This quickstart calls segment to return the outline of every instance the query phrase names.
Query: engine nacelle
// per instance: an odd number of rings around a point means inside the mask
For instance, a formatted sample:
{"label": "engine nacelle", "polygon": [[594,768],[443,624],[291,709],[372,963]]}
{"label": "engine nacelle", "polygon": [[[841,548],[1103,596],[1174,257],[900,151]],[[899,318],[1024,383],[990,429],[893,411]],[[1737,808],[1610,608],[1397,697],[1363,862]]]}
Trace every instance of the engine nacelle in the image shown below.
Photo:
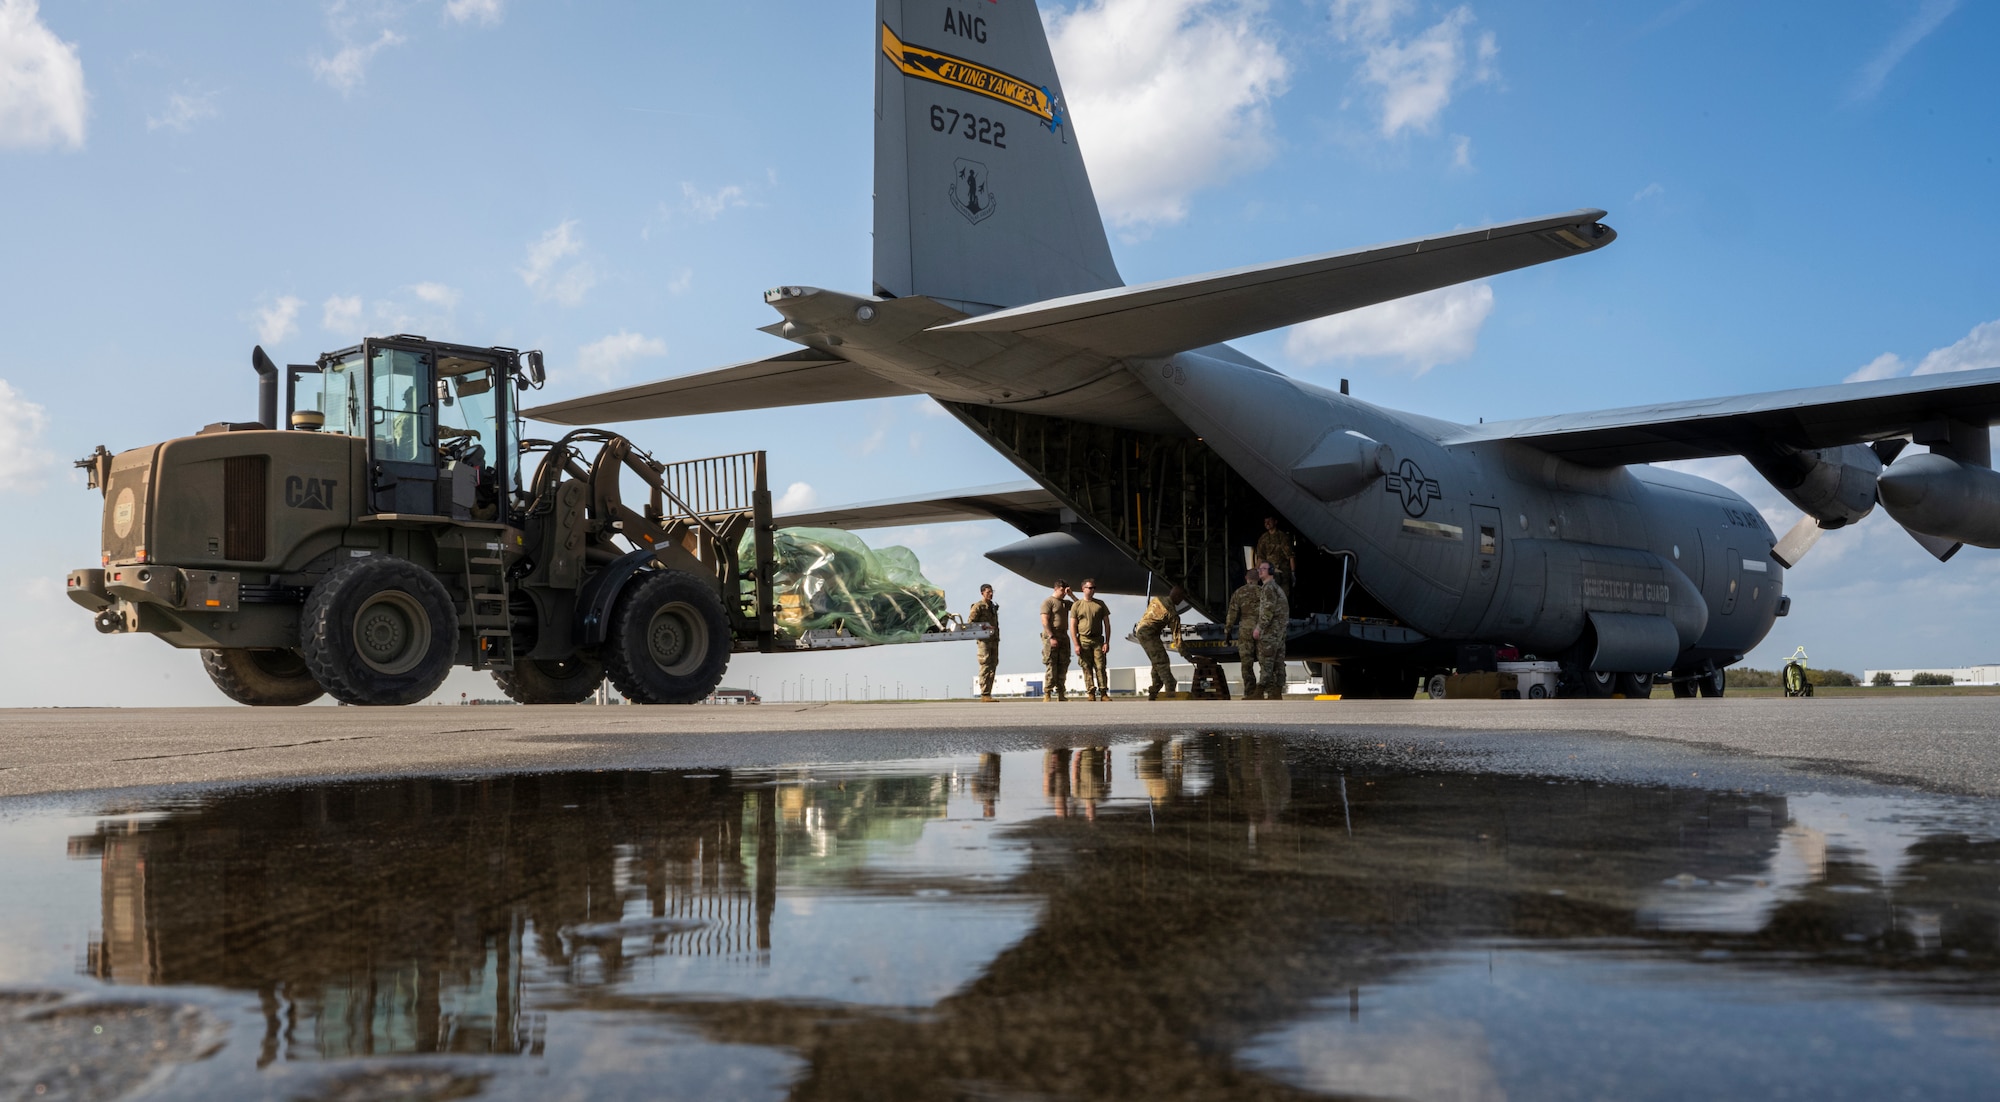
{"label": "engine nacelle", "polygon": [[1898,459],[1878,479],[1880,502],[1896,521],[1912,531],[1980,547],[2000,548],[2000,472],[1981,466],[1966,464],[1934,452],[1908,455]]}
{"label": "engine nacelle", "polygon": [[1142,595],[1148,592],[1146,570],[1132,563],[1129,557],[1094,532],[1079,526],[1076,530],[1048,532],[987,552],[986,557],[1001,567],[1046,587],[1061,579],[1076,587],[1085,577],[1094,578],[1100,593],[1130,595]]}
{"label": "engine nacelle", "polygon": [[1859,444],[1826,449],[1800,450],[1776,446],[1744,456],[1789,502],[1817,520],[1822,529],[1836,529],[1861,519],[1872,511],[1877,501],[1877,480],[1883,471],[1881,459],[1871,447]]}

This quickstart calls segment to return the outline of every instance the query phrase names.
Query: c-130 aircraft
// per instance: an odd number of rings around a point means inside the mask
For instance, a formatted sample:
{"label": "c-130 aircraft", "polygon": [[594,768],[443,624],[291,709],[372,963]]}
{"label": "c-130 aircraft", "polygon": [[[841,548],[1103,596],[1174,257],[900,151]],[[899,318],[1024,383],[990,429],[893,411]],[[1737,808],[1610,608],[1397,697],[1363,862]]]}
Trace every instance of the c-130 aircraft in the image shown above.
{"label": "c-130 aircraft", "polygon": [[[1825,531],[1854,523],[1879,504],[1940,560],[1967,544],[2000,548],[2000,475],[1992,470],[1988,428],[2000,414],[2000,369],[1891,380],[1466,426],[1378,406],[1283,375],[1222,342],[1316,318],[1607,247],[1617,236],[1596,209],[1127,287],[1114,263],[1038,11],[1030,0],[880,0],[872,45],[877,69],[873,294],[781,285],[764,296],[783,318],[764,330],[804,346],[802,351],[530,409],[533,419],[579,424],[920,394],[929,396],[1034,481],[780,518],[781,523],[865,527],[999,517],[1030,537],[988,556],[1036,582],[1095,575],[1103,592],[1140,593],[1178,583],[1196,610],[1216,621],[1267,515],[1280,517],[1300,534],[1289,656],[1313,662],[1343,696],[1409,696],[1419,676],[1454,665],[1466,645],[1498,645],[1561,661],[1563,694],[1644,696],[1666,674],[1678,696],[1721,696],[1724,667],[1741,660],[1789,610],[1783,575]],[[1781,540],[1747,501],[1722,485],[1649,463],[1740,454],[1806,516]]]}

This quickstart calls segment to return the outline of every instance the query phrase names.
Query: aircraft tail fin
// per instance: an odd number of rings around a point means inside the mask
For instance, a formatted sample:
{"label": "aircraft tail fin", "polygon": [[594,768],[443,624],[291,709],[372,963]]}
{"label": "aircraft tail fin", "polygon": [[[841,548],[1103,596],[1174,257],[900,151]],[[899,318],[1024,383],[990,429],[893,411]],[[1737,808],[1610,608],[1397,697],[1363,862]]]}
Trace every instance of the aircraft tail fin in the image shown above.
{"label": "aircraft tail fin", "polygon": [[933,0],[879,0],[873,46],[877,60],[874,279],[878,295],[931,297],[974,314],[1121,285],[1038,11],[1032,0],[942,5]]}

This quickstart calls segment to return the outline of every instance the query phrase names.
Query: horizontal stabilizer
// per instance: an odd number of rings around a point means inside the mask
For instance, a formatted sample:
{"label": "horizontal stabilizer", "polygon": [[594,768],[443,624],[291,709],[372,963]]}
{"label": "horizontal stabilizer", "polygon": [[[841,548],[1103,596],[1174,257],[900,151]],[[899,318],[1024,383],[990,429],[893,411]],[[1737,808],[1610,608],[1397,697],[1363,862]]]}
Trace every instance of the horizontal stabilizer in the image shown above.
{"label": "horizontal stabilizer", "polygon": [[935,331],[1007,332],[1056,341],[1118,357],[1168,355],[1601,248],[1616,238],[1615,232],[1598,222],[1605,211],[1582,210],[1552,217],[1185,278],[1075,295],[982,315],[936,327]]}
{"label": "horizontal stabilizer", "polygon": [[1949,421],[1989,426],[2000,418],[2000,367],[1757,394],[1479,424],[1443,442],[1452,445],[1506,440],[1522,443],[1580,464],[1610,466],[1741,454],[1774,443],[1802,449],[1826,448],[1921,432]]}
{"label": "horizontal stabilizer", "polygon": [[1021,482],[966,489],[928,497],[887,500],[776,516],[775,523],[781,527],[826,527],[846,530],[999,519],[1032,536],[1058,528],[1061,504],[1043,488],[1033,482]]}
{"label": "horizontal stabilizer", "polygon": [[808,349],[783,355],[540,406],[522,412],[527,418],[559,424],[581,425],[804,405],[916,394],[921,392],[884,380],[858,365]]}

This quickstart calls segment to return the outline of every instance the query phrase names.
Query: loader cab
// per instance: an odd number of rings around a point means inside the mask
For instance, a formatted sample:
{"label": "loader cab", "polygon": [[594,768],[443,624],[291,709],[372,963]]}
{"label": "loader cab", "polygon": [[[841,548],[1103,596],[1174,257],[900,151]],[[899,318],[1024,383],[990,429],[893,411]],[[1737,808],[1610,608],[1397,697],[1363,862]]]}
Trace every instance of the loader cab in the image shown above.
{"label": "loader cab", "polygon": [[512,398],[522,359],[513,349],[460,346],[401,336],[375,339],[322,356],[315,365],[294,365],[289,369],[288,422],[292,429],[358,437],[366,442],[370,483],[365,510],[372,513],[446,517],[458,520],[508,522],[519,486],[517,430]]}

